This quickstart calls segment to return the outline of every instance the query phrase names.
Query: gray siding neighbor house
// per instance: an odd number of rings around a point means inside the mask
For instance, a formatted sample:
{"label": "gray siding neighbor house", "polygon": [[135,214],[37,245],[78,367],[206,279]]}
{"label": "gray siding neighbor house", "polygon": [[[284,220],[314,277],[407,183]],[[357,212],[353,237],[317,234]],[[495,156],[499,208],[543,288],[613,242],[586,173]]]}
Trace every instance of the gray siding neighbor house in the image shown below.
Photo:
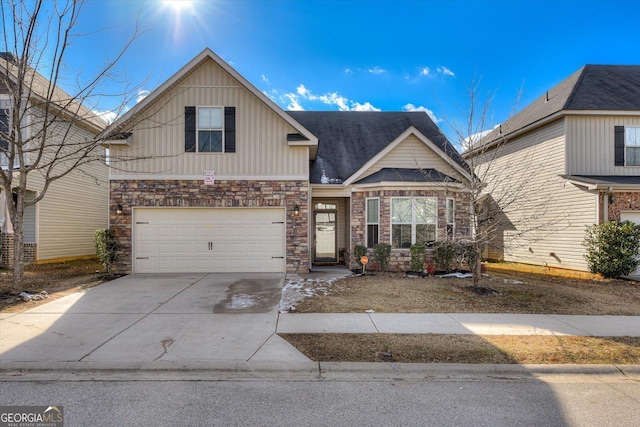
{"label": "gray siding neighbor house", "polygon": [[[468,198],[462,183],[469,176],[465,162],[426,113],[344,112],[286,112],[209,49],[204,50],[129,112],[112,124],[108,131],[120,137],[111,140],[110,205],[110,227],[116,231],[120,244],[119,269],[124,272],[227,272],[240,271],[307,272],[316,264],[344,264],[355,267],[353,255],[355,245],[372,246],[384,242],[393,245],[393,267],[402,270],[408,268],[409,246],[416,242],[465,237],[469,233]],[[136,159],[120,163],[117,158]]]}
{"label": "gray siding neighbor house", "polygon": [[554,268],[587,271],[583,243],[585,226],[611,220],[630,220],[640,223],[640,65],[585,65],[486,136],[477,147],[463,154],[480,168],[491,171],[484,179],[488,191],[499,206],[501,197],[510,188],[518,188],[518,195],[501,206],[506,220],[494,237],[495,244],[488,251],[488,258]]}

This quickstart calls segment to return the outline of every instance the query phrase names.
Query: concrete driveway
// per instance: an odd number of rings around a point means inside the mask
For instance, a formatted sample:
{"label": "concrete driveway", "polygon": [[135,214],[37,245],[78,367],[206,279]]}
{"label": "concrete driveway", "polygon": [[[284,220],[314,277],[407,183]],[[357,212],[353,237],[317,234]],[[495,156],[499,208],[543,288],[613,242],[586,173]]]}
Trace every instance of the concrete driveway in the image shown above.
{"label": "concrete driveway", "polygon": [[231,369],[235,363],[253,362],[286,363],[310,361],[275,333],[278,319],[278,309],[284,278],[283,274],[143,274],[127,276],[85,291],[67,296],[22,313],[0,315],[0,369],[47,368],[76,366],[88,368],[193,367],[209,367],[213,363],[227,362]]}

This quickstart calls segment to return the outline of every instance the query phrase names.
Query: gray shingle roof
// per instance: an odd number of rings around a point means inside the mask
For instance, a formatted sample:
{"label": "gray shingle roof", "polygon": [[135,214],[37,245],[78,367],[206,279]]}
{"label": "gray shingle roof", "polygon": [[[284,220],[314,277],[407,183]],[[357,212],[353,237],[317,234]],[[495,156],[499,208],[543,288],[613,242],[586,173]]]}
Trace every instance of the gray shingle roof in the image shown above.
{"label": "gray shingle roof", "polygon": [[434,169],[418,169],[396,168],[384,168],[356,182],[357,184],[370,183],[375,183],[387,181],[412,182],[450,182],[455,183],[459,182],[457,179],[442,173]]}
{"label": "gray shingle roof", "polygon": [[607,176],[597,175],[563,175],[563,178],[581,182],[588,185],[595,185],[604,187],[609,186],[626,186],[624,185],[640,186],[640,176],[615,176],[611,175]]}
{"label": "gray shingle roof", "polygon": [[483,139],[483,143],[488,143],[535,123],[560,111],[602,110],[619,111],[640,111],[640,65],[585,65],[567,78],[544,94],[489,134]]}
{"label": "gray shingle roof", "polygon": [[310,183],[340,183],[347,179],[410,127],[414,127],[456,162],[467,170],[466,164],[457,151],[425,112],[396,112],[314,111],[288,111],[290,116],[319,138],[317,159],[310,163]]}

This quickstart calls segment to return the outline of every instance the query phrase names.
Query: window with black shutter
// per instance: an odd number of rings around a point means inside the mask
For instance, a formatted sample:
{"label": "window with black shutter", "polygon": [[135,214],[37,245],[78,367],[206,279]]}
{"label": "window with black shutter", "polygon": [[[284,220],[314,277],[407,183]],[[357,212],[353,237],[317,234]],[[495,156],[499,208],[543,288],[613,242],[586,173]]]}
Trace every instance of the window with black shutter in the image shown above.
{"label": "window with black shutter", "polygon": [[189,106],[185,108],[185,152],[208,153],[230,153],[235,152],[236,148],[235,127],[235,107],[195,107]]}

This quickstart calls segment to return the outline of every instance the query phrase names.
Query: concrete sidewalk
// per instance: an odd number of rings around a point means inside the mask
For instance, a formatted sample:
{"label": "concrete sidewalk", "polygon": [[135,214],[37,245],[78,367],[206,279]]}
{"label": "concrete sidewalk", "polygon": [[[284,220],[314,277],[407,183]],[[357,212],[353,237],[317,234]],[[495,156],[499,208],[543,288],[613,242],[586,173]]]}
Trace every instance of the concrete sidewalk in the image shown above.
{"label": "concrete sidewalk", "polygon": [[406,334],[466,334],[489,335],[544,335],[587,336],[640,336],[640,316],[602,316],[570,315],[518,314],[437,313],[364,313],[320,314],[316,313],[302,314],[286,314],[279,315],[276,333],[357,333],[366,334],[383,333]]}

